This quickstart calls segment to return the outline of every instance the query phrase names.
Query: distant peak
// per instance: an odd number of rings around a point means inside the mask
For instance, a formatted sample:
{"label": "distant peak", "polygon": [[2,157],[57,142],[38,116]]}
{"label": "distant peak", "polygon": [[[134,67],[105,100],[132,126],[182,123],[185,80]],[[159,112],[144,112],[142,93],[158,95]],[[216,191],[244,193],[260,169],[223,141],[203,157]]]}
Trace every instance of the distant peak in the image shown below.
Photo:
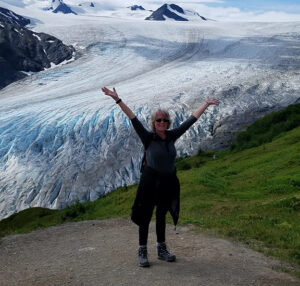
{"label": "distant peak", "polygon": [[182,14],[185,14],[183,9],[179,6],[175,4],[170,4],[169,7],[174,10]]}
{"label": "distant peak", "polygon": [[194,11],[185,10],[179,6],[175,4],[163,4],[162,6],[155,11],[148,17],[144,20],[161,21],[169,20],[182,21],[192,21],[205,20],[207,19],[201,16],[196,12]]}
{"label": "distant peak", "polygon": [[188,19],[180,16],[177,14],[175,13],[177,12],[181,14],[184,14],[184,10],[179,6],[174,4],[164,4],[150,15],[150,16],[146,18],[146,20],[165,21],[166,19],[167,18],[172,19],[178,21],[188,21]]}
{"label": "distant peak", "polygon": [[127,7],[134,11],[137,10],[145,10],[142,6],[136,5],[131,6]]}
{"label": "distant peak", "polygon": [[65,14],[69,14],[71,13],[77,15],[70,7],[63,2],[63,0],[52,0],[52,5],[50,9],[50,10],[54,10],[51,12],[56,13],[60,13],[58,12]]}

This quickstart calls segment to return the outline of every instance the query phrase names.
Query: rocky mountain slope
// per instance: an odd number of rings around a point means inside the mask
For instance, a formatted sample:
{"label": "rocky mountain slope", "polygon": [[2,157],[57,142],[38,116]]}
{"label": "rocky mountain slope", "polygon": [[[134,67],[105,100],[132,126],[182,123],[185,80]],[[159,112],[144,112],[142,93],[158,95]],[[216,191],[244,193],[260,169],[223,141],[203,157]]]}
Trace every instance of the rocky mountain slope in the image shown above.
{"label": "rocky mountain slope", "polygon": [[70,60],[74,56],[75,50],[72,46],[67,46],[62,43],[62,41],[50,35],[43,33],[36,33],[24,27],[31,21],[7,9],[0,8],[0,74],[0,88],[1,88],[14,81],[25,77],[27,75],[23,72],[37,72],[58,64],[66,60]]}
{"label": "rocky mountain slope", "polygon": [[[78,15],[77,14],[77,13],[72,10],[68,5],[63,2],[63,0],[52,0],[51,5],[52,6],[48,9],[50,10],[54,13],[72,14]],[[91,7],[93,7],[95,5],[91,3]]]}
{"label": "rocky mountain slope", "polygon": [[170,20],[181,21],[200,20],[207,20],[205,17],[201,16],[196,12],[191,11],[182,9],[181,7],[175,4],[164,4],[155,11],[148,17],[144,20],[161,21]]}

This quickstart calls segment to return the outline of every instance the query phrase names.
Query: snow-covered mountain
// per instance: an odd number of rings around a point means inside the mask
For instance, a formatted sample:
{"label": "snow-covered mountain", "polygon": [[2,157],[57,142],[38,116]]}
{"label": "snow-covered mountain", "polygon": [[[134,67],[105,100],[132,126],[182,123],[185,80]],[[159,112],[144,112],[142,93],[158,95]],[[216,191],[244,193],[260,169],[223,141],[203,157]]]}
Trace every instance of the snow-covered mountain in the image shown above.
{"label": "snow-covered mountain", "polygon": [[[139,175],[139,167],[143,150],[130,122],[115,103],[101,92],[101,86],[116,87],[122,100],[128,104],[146,126],[152,109],[160,107],[169,109],[176,126],[190,115],[192,111],[202,103],[207,96],[218,98],[221,102],[219,106],[210,107],[200,119],[177,143],[178,156],[194,154],[199,149],[222,149],[230,143],[235,132],[262,115],[281,108],[299,100],[300,88],[299,76],[300,62],[300,23],[223,23],[208,21],[197,22],[147,21],[101,15],[96,16],[53,13],[42,10],[46,3],[30,1],[31,6],[21,5],[22,1],[13,1],[19,5],[12,6],[10,1],[0,0],[1,6],[12,10],[16,13],[30,18],[35,23],[34,32],[47,32],[80,49],[82,57],[69,64],[40,72],[8,86],[0,91],[0,218],[29,207],[40,206],[52,208],[61,208],[78,200],[94,200],[100,195],[122,185],[137,182]],[[98,2],[94,2],[96,10]]]}
{"label": "snow-covered mountain", "polygon": [[155,20],[160,21],[165,20],[188,21],[197,21],[208,20],[202,16],[197,12],[183,8],[175,4],[165,4],[163,5],[153,12],[153,10],[147,9],[140,5],[121,6],[119,2],[98,0],[91,1],[73,0],[34,0],[28,1],[22,0],[18,1],[2,0],[0,1],[11,7],[25,7],[29,10],[34,10],[37,8],[44,11],[50,11],[54,13],[81,15],[100,16],[107,16],[121,18],[131,18],[143,20]]}
{"label": "snow-covered mountain", "polygon": [[76,15],[76,13],[67,5],[62,1],[64,0],[52,0],[51,4],[51,8],[50,6],[49,10],[52,10],[53,13],[59,13],[68,14],[72,13]]}
{"label": "snow-covered mountain", "polygon": [[199,15],[197,12],[183,9],[179,6],[175,4],[164,4],[150,15],[150,16],[146,18],[146,20],[159,21],[172,20],[179,21],[183,21],[208,20],[204,17]]}
{"label": "snow-covered mountain", "polygon": [[0,7],[0,21],[6,23],[14,24],[24,27],[29,24],[30,24],[30,20],[7,9]]}
{"label": "snow-covered mountain", "polygon": [[0,89],[14,81],[25,77],[26,76],[25,72],[37,72],[58,64],[64,61],[71,60],[75,55],[75,51],[73,47],[64,45],[60,40],[50,35],[43,33],[35,33],[25,27],[31,21],[7,9],[0,8],[0,85]]}

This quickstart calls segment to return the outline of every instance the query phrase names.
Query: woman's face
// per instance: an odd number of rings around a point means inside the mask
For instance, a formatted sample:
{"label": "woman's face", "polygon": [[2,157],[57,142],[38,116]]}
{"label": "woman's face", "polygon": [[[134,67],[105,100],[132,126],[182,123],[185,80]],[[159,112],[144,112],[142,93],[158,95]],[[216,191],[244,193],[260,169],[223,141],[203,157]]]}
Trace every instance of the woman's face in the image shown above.
{"label": "woman's face", "polygon": [[156,113],[155,122],[155,130],[158,132],[164,132],[168,127],[169,121],[164,115],[162,112],[158,112]]}

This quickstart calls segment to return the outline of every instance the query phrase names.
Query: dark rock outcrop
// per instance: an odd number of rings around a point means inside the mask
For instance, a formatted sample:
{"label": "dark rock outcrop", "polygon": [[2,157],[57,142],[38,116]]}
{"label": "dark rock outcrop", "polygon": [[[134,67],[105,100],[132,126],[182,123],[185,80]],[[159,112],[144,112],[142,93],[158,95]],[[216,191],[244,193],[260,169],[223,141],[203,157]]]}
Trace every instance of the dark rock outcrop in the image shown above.
{"label": "dark rock outcrop", "polygon": [[202,16],[198,13],[195,14],[200,17],[202,20],[207,21],[208,19]]}
{"label": "dark rock outcrop", "polygon": [[184,14],[184,11],[180,6],[173,4],[168,5],[170,6],[170,8],[182,14]]}
{"label": "dark rock outcrop", "polygon": [[234,142],[238,133],[243,130],[249,125],[255,121],[272,112],[276,112],[282,109],[282,106],[273,106],[271,107],[266,107],[259,109],[251,109],[241,112],[236,111],[229,116],[225,117],[221,120],[216,122],[212,128],[211,132],[211,136],[204,139],[201,143],[201,150],[224,150],[230,147]]}
{"label": "dark rock outcrop", "polygon": [[208,20],[206,18],[200,15],[197,12],[183,9],[179,6],[174,4],[165,4],[159,8],[155,11],[148,17],[144,20],[161,21],[165,21],[166,19],[167,18],[172,19],[178,21],[188,21],[197,19],[206,20]]}
{"label": "dark rock outcrop", "polygon": [[22,16],[15,13],[10,10],[0,7],[0,21],[5,23],[16,24],[21,26],[24,27],[29,24],[30,24],[30,20]]}
{"label": "dark rock outcrop", "polygon": [[164,21],[166,20],[165,17],[173,19],[177,21],[188,21],[188,19],[180,16],[170,10],[169,7],[173,10],[174,10],[183,15],[184,17],[184,10],[180,7],[177,5],[173,4],[167,5],[169,4],[165,4],[159,8],[155,11],[148,17],[144,20],[149,20]]}
{"label": "dark rock outcrop", "polygon": [[145,10],[142,6],[136,5],[132,5],[134,6],[127,7],[129,8],[133,11],[140,10]]}
{"label": "dark rock outcrop", "polygon": [[[0,88],[1,88],[16,80],[21,79],[27,75],[20,71],[29,72],[37,72],[50,67],[51,63],[58,64],[65,60],[71,59],[75,50],[72,46],[66,46],[58,39],[50,35],[43,33],[36,33],[20,25],[16,22],[7,21],[6,17],[0,14]],[[20,15],[14,14],[19,17],[14,19],[20,19],[21,23],[26,23],[26,18],[22,19]]]}
{"label": "dark rock outcrop", "polygon": [[63,2],[63,0],[52,0],[52,5],[49,9],[50,11],[51,9],[53,13],[58,13],[60,12],[64,14],[72,14],[70,13],[77,15],[70,7]]}
{"label": "dark rock outcrop", "polygon": [[0,56],[0,89],[11,83],[15,81],[23,78],[27,76],[24,73],[17,71],[11,66],[9,62],[4,59],[4,58]]}

